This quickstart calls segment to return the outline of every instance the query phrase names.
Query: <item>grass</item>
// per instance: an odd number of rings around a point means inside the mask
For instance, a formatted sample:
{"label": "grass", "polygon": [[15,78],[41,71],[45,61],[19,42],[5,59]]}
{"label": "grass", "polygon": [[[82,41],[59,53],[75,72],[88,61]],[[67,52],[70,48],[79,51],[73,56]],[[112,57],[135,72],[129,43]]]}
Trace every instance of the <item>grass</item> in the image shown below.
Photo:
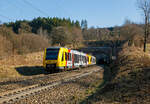
{"label": "grass", "polygon": [[127,104],[125,103],[131,104],[135,103],[136,104],[142,104],[140,103],[149,104],[150,102],[150,58],[149,54],[143,52],[142,49],[134,48],[136,47],[130,47],[132,48],[128,48],[121,51],[119,55],[118,60],[111,65],[110,69],[105,70],[104,77],[104,82],[97,87],[96,86],[96,91],[89,96],[80,103],[83,104],[93,104],[98,103],[102,104],[106,103],[119,104]]}
{"label": "grass", "polygon": [[89,99],[89,96],[93,95],[97,90],[101,84],[102,86],[103,84],[103,79],[99,80],[96,81],[91,83],[89,87],[83,92],[82,91],[82,95],[81,93],[79,97],[79,95],[74,95],[71,100],[73,101],[71,102],[83,104],[88,104],[83,100],[85,99]]}
{"label": "grass", "polygon": [[25,76],[34,75],[41,74],[43,73],[42,66],[43,56],[43,52],[34,52],[36,53],[32,53],[24,55],[17,55],[8,57],[2,60],[0,60],[0,78],[4,78],[17,77]]}
{"label": "grass", "polygon": [[147,48],[147,52],[150,52],[150,44],[148,43],[146,47]]}

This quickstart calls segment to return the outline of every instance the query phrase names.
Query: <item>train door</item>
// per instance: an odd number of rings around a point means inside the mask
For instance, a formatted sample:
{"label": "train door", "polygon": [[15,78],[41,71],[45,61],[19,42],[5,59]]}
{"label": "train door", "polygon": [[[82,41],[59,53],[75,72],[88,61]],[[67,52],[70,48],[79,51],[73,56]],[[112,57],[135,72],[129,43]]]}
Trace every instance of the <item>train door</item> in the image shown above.
{"label": "train door", "polygon": [[80,57],[81,59],[80,63],[82,67],[84,67],[84,63],[85,65],[84,60],[84,53],[81,53]]}
{"label": "train door", "polygon": [[62,51],[62,55],[61,62],[61,67],[65,67],[65,53],[66,52]]}
{"label": "train door", "polygon": [[83,54],[82,58],[83,62],[83,63],[84,68],[87,64],[86,58],[86,54]]}
{"label": "train door", "polygon": [[72,68],[74,68],[74,53],[72,51]]}
{"label": "train door", "polygon": [[72,68],[72,53],[70,51],[69,56],[69,68]]}
{"label": "train door", "polygon": [[67,62],[67,50],[64,48],[62,48],[60,54],[60,58],[61,56],[60,61],[60,62],[59,66],[64,69],[65,67],[66,69],[67,64],[66,66]]}
{"label": "train door", "polygon": [[71,52],[68,52],[67,61],[67,68],[72,68],[72,57]]}

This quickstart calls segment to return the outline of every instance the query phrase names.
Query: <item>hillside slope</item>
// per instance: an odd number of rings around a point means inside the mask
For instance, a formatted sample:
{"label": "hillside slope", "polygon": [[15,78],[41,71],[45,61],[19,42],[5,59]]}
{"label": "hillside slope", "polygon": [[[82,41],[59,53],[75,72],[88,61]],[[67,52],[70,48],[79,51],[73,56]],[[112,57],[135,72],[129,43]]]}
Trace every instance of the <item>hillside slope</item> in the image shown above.
{"label": "hillside slope", "polygon": [[136,104],[141,104],[141,103],[145,104],[149,104],[150,102],[150,56],[148,53],[144,53],[141,49],[137,49],[137,48],[132,47],[130,48],[125,49],[119,53],[118,60],[111,65],[111,69],[109,71],[111,72],[110,81],[109,80],[107,84],[101,91],[100,86],[97,90],[97,92],[90,96],[84,101],[87,103],[94,103],[98,104],[105,103],[122,104],[126,103],[131,104],[135,103]]}

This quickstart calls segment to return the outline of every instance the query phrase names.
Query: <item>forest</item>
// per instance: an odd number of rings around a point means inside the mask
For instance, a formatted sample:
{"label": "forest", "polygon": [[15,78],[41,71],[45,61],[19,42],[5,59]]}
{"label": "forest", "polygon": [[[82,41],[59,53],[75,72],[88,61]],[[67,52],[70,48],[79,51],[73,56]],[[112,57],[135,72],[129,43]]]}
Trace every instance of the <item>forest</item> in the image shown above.
{"label": "forest", "polygon": [[78,20],[74,21],[69,18],[68,19],[64,18],[58,18],[56,17],[52,18],[38,17],[30,21],[26,20],[21,20],[13,22],[5,23],[0,26],[0,58],[16,54],[22,54],[34,52],[43,50],[44,48],[52,46],[63,46],[71,48],[79,48],[89,46],[104,46],[115,47],[123,45],[128,46],[132,46],[132,45],[140,47],[143,47],[143,42],[144,28],[142,24],[138,24],[134,23],[129,20],[125,20],[124,24],[121,26],[110,27],[106,28],[92,27],[88,28],[88,24],[86,20],[82,20],[80,23]]}

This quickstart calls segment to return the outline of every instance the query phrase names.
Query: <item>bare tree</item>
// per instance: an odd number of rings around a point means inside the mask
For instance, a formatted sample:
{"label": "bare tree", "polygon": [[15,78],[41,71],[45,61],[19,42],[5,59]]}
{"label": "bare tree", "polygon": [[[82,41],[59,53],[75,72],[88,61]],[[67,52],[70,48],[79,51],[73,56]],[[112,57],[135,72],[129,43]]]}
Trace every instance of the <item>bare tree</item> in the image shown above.
{"label": "bare tree", "polygon": [[146,48],[147,38],[149,34],[149,26],[150,12],[150,0],[137,0],[138,6],[138,7],[142,12],[144,15],[145,24],[144,29],[145,33],[144,31],[144,50],[142,51],[146,52]]}

